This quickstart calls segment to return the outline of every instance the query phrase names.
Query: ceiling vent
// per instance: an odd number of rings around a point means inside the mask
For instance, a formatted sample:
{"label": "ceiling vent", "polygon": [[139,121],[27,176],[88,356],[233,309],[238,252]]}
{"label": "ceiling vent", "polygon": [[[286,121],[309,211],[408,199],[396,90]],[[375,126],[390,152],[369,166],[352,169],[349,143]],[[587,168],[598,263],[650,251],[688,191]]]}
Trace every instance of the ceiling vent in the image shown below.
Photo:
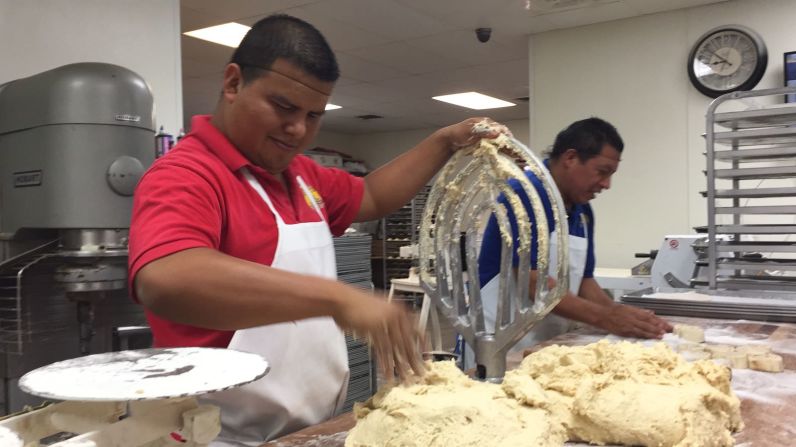
{"label": "ceiling vent", "polygon": [[526,0],[526,9],[535,14],[546,14],[572,10],[591,7],[617,2],[618,0]]}
{"label": "ceiling vent", "polygon": [[367,114],[363,115],[359,115],[355,117],[362,120],[368,120],[381,119],[384,117],[383,116],[372,114]]}

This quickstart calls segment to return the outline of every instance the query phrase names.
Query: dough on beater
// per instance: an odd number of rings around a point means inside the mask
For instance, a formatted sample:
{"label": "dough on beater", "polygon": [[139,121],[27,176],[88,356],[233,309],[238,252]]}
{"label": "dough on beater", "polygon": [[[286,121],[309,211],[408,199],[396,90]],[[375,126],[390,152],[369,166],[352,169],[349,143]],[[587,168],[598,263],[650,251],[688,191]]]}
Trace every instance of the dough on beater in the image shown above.
{"label": "dough on beater", "polygon": [[748,368],[755,370],[769,372],[783,372],[784,368],[782,357],[776,354],[748,354]]}
{"label": "dough on beater", "polygon": [[678,336],[683,339],[691,342],[700,343],[705,341],[704,334],[704,330],[699,327],[691,325],[679,324],[675,324],[673,330],[674,334]]}
{"label": "dough on beater", "polygon": [[429,366],[429,372],[419,384],[383,389],[367,402],[356,406],[357,424],[346,439],[346,447],[373,446],[560,446],[567,440],[595,443],[655,446],[734,446],[732,433],[741,429],[740,402],[730,388],[730,370],[709,361],[687,362],[661,342],[650,348],[626,342],[612,344],[604,340],[594,344],[578,347],[550,346],[527,356],[516,370],[507,372],[502,385],[476,382],[462,375],[451,362],[438,362]]}

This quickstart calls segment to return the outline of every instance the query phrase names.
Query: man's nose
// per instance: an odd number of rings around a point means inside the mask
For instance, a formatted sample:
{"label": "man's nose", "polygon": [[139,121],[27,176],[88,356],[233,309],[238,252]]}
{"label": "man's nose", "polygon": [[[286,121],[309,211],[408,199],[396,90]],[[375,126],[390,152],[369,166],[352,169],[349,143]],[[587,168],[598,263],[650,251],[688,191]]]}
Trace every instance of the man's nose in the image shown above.
{"label": "man's nose", "polygon": [[304,119],[297,118],[288,121],[285,126],[285,132],[294,137],[299,138],[303,137],[306,132],[307,128],[306,123]]}
{"label": "man's nose", "polygon": [[611,177],[609,176],[607,177],[606,177],[599,182],[599,185],[601,188],[606,190],[610,188],[611,182]]}

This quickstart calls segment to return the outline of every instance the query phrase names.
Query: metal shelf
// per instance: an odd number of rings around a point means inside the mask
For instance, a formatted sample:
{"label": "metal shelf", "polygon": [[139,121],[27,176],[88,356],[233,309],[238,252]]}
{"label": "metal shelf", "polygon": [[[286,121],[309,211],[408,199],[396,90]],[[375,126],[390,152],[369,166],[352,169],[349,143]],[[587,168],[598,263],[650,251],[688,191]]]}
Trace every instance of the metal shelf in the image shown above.
{"label": "metal shelf", "polygon": [[731,112],[718,113],[714,115],[714,122],[723,127],[733,129],[746,129],[762,127],[796,125],[796,105],[792,104],[783,106],[761,109]]}
{"label": "metal shelf", "polygon": [[734,252],[738,253],[753,252],[762,252],[766,253],[779,252],[796,253],[796,242],[791,242],[785,241],[781,242],[777,241],[750,241],[746,242],[724,241],[717,241],[715,245],[720,252]]}
{"label": "metal shelf", "polygon": [[716,160],[722,160],[746,162],[750,162],[768,160],[778,160],[793,159],[796,155],[796,146],[783,145],[751,149],[714,151],[714,156]]}
{"label": "metal shelf", "polygon": [[759,215],[763,214],[768,215],[791,214],[796,214],[796,205],[786,205],[782,206],[751,206],[729,207],[715,207],[714,214],[754,215]]}
{"label": "metal shelf", "polygon": [[753,224],[743,225],[740,224],[736,225],[717,225],[715,230],[719,233],[726,234],[796,234],[796,225],[784,224]]}
{"label": "metal shelf", "polygon": [[776,271],[796,271],[796,259],[773,259],[769,258],[764,261],[744,261],[731,258],[720,258],[718,264],[721,268],[742,270],[749,271],[778,270]]}
{"label": "metal shelf", "polygon": [[[745,290],[792,290],[796,285],[796,277],[789,279],[787,277],[775,276],[749,276],[727,277],[720,276],[716,278],[717,283],[723,288]],[[694,281],[695,285],[708,285],[701,281]]]}
{"label": "metal shelf", "polygon": [[796,166],[777,166],[773,167],[751,168],[715,169],[715,178],[722,179],[748,180],[751,179],[766,179],[783,178],[796,177]]}
{"label": "metal shelf", "polygon": [[[766,188],[744,189],[731,189],[715,190],[715,198],[719,199],[726,198],[767,198],[790,197],[796,197],[796,187],[779,187],[775,188]],[[701,191],[700,193],[703,197],[707,197],[707,191]]]}
{"label": "metal shelf", "polygon": [[714,133],[714,141],[718,144],[724,144],[742,147],[754,146],[770,144],[796,144],[796,128],[786,127],[775,127],[773,128],[760,128],[748,130],[743,130],[720,132]]}

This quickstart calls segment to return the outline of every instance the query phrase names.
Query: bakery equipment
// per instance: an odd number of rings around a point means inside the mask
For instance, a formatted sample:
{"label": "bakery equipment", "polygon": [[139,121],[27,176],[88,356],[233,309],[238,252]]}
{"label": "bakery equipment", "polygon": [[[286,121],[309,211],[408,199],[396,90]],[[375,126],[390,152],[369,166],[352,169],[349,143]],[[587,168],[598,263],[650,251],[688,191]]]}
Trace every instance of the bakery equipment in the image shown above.
{"label": "bakery equipment", "polygon": [[[505,372],[507,351],[518,341],[560,301],[568,289],[567,249],[568,233],[565,223],[566,215],[560,195],[551,176],[540,160],[525,145],[504,135],[494,140],[482,140],[474,146],[457,151],[438,176],[431,189],[421,222],[419,246],[421,284],[440,312],[474,349],[477,377],[484,380],[500,382]],[[477,266],[481,232],[491,214],[496,216],[502,238],[502,253],[496,323],[494,329],[485,326],[478,274],[464,275],[463,265]],[[517,180],[530,200],[536,216],[544,215],[541,199],[518,162],[542,180],[547,195],[551,200],[558,245],[558,265],[548,265],[549,235],[547,220],[541,219],[536,223],[538,236],[538,274],[540,278],[552,277],[557,281],[551,289],[546,281],[538,281],[533,299],[529,293],[529,268],[512,269],[512,252],[516,248],[520,265],[530,265],[531,243],[531,224],[518,196],[507,183],[511,178]],[[517,218],[519,246],[515,248],[505,207],[496,200],[502,192]],[[459,246],[464,233],[464,250]]]}
{"label": "bakery equipment", "polygon": [[243,385],[262,378],[269,370],[268,362],[259,355],[226,349],[206,348],[164,348],[126,351],[91,355],[56,363],[31,371],[21,378],[20,387],[31,395],[64,401],[0,421],[0,445],[7,447],[24,447],[43,444],[55,447],[150,446],[184,445],[188,447],[206,445],[220,433],[220,412],[217,406],[199,404],[195,396]]}
{"label": "bakery equipment", "polygon": [[[796,178],[794,159],[796,152],[796,107],[794,103],[780,104],[782,95],[796,93],[795,87],[732,93],[720,96],[710,104],[706,114],[706,162],[708,218],[707,280],[705,285],[711,289],[777,290],[796,291],[796,242],[791,239],[796,232],[796,188],[793,183]],[[731,240],[722,241],[716,237],[720,234],[733,235]]]}
{"label": "bakery equipment", "polygon": [[130,345],[131,340],[119,340],[131,331],[116,328],[145,327],[144,312],[127,297],[127,242],[133,191],[146,166],[153,162],[154,108],[151,90],[139,75],[123,67],[101,63],[75,63],[0,85],[0,358],[2,379],[0,412],[10,412],[39,401],[18,389],[15,382],[26,372],[42,365],[88,353],[110,351],[114,345]]}
{"label": "bakery equipment", "polygon": [[792,293],[779,291],[725,290],[662,287],[642,289],[625,294],[621,299],[623,303],[654,310],[658,315],[671,315],[695,317],[751,320],[796,323],[796,298]]}
{"label": "bakery equipment", "polygon": [[[687,235],[665,235],[659,249],[644,253],[635,253],[636,258],[648,258],[631,269],[616,269],[596,268],[594,276],[602,288],[614,292],[616,297],[620,296],[625,293],[648,288],[687,288],[696,287],[706,282],[704,264],[707,258],[707,234],[689,234]],[[727,235],[716,235],[719,240],[725,241],[731,238]]]}

